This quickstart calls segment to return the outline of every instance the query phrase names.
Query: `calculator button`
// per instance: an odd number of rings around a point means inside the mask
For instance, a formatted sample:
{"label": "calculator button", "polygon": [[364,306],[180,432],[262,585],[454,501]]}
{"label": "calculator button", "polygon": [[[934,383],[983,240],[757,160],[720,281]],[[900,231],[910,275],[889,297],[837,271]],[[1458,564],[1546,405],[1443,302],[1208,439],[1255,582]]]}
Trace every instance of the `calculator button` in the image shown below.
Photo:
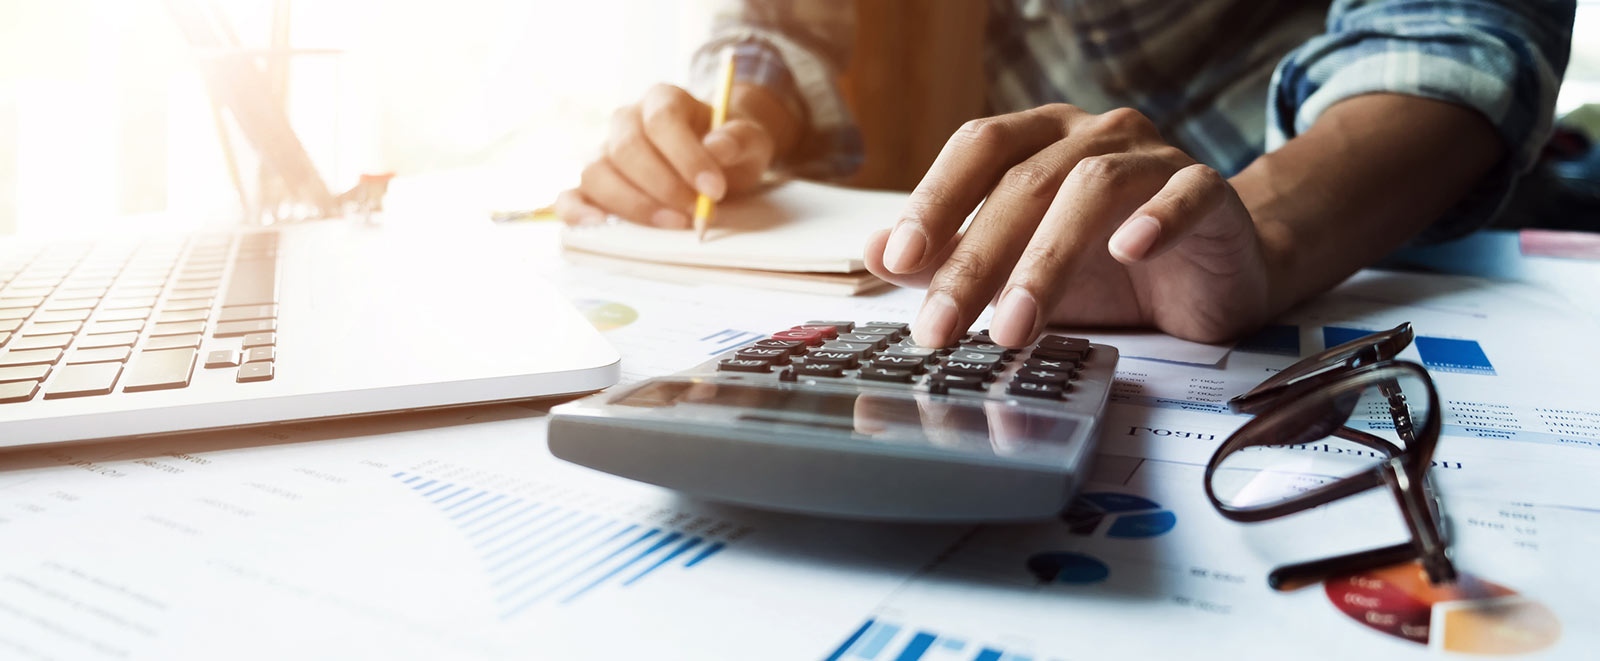
{"label": "calculator button", "polygon": [[891,355],[920,358],[925,362],[929,361],[937,354],[936,350],[928,348],[916,346],[897,345],[884,351],[883,355]]}
{"label": "calculator button", "polygon": [[897,342],[907,337],[908,331],[899,327],[889,326],[882,326],[874,324],[870,324],[859,327],[855,332],[870,332],[887,336],[891,342]]}
{"label": "calculator button", "polygon": [[948,361],[939,368],[941,373],[948,374],[971,376],[986,379],[991,378],[993,373],[992,364],[963,361]]}
{"label": "calculator button", "polygon": [[770,365],[768,361],[762,360],[756,360],[741,358],[730,358],[718,362],[718,371],[747,372],[766,373],[770,371]]}
{"label": "calculator button", "polygon": [[1041,383],[1017,380],[1010,383],[1007,392],[1014,395],[1046,399],[1060,399],[1063,393],[1063,388],[1059,385],[1052,383]]}
{"label": "calculator button", "polygon": [[995,354],[1002,356],[1002,360],[1009,360],[1017,351],[991,343],[973,342],[963,342],[959,347],[960,350]]}
{"label": "calculator button", "polygon": [[830,320],[813,320],[804,322],[803,326],[832,326],[837,333],[845,333],[852,332],[855,326],[854,322],[850,321]]}
{"label": "calculator button", "polygon": [[[736,358],[755,360],[760,360],[779,365],[787,364],[790,356],[786,350],[781,349],[751,346],[741,349],[735,354]],[[262,349],[271,347],[258,347]]]}
{"label": "calculator button", "polygon": [[911,383],[914,378],[913,374],[910,370],[880,367],[869,367],[860,371],[860,378],[865,380],[901,383]]}
{"label": "calculator button", "polygon": [[1039,383],[1051,383],[1065,386],[1072,376],[1072,372],[1062,371],[1024,368],[1016,373],[1015,379],[1025,381]]}
{"label": "calculator button", "polygon": [[797,364],[793,370],[800,376],[815,377],[831,377],[833,378],[842,377],[844,369],[841,365],[824,363],[809,363]]}
{"label": "calculator button", "polygon": [[1039,346],[1032,350],[1030,357],[1034,358],[1061,359],[1070,361],[1074,363],[1082,362],[1084,356],[1084,352],[1076,350]]}
{"label": "calculator button", "polygon": [[819,363],[837,365],[847,369],[854,369],[860,361],[860,354],[850,352],[822,350],[818,349],[810,352],[804,356],[805,363]]}
{"label": "calculator button", "polygon": [[823,339],[834,339],[840,335],[839,331],[832,325],[806,324],[793,327],[791,330],[803,330],[814,331],[820,334]]}
{"label": "calculator button", "polygon": [[871,345],[874,349],[886,347],[889,342],[888,336],[856,332],[858,333],[850,333],[840,334],[839,341],[864,344]]}
{"label": "calculator button", "polygon": [[1076,371],[1075,361],[1057,358],[1031,358],[1023,362],[1023,369],[1034,369],[1058,371],[1066,371],[1071,373]]}
{"label": "calculator button", "polygon": [[954,389],[981,391],[986,388],[987,378],[957,374],[941,374],[933,377],[930,381],[930,388],[939,383],[943,390]]}
{"label": "calculator button", "polygon": [[899,322],[877,321],[869,321],[861,326],[867,327],[892,329],[897,331],[904,335],[909,334],[910,328],[909,323]]}
{"label": "calculator button", "polygon": [[876,348],[872,345],[867,343],[836,341],[830,341],[825,343],[819,348],[823,350],[843,351],[855,353],[862,355],[873,352]]}
{"label": "calculator button", "polygon": [[949,360],[972,363],[979,363],[991,366],[996,366],[1001,362],[1001,356],[996,354],[963,350],[959,350],[949,354]]}
{"label": "calculator button", "polygon": [[[802,353],[805,349],[808,343],[798,340],[774,339],[765,339],[755,342],[752,346],[757,347],[781,349],[791,355]],[[246,336],[246,342],[253,336]]]}
{"label": "calculator button", "polygon": [[821,333],[809,330],[790,329],[772,334],[771,338],[779,340],[793,340],[803,342],[808,345],[814,346],[822,344],[823,339]]}
{"label": "calculator button", "polygon": [[880,355],[872,359],[872,367],[878,367],[909,370],[914,373],[922,373],[926,367],[924,359],[915,357],[888,355]]}
{"label": "calculator button", "polygon": [[1038,345],[1044,347],[1048,347],[1080,351],[1085,352],[1089,351],[1090,345],[1088,340],[1080,338],[1073,338],[1056,335],[1046,335],[1039,340]]}

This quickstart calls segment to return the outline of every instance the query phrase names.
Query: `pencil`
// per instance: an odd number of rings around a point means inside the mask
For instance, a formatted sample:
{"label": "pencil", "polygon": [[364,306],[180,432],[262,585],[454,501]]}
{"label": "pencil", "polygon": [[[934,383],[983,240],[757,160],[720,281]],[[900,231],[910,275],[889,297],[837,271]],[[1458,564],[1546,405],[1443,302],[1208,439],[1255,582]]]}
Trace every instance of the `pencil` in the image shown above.
{"label": "pencil", "polygon": [[[733,48],[727,48],[723,53],[720,82],[713,103],[713,110],[710,130],[715,130],[721,126],[726,119],[735,70]],[[714,211],[714,202],[708,195],[700,194],[697,199],[693,224],[699,242],[703,243]]]}

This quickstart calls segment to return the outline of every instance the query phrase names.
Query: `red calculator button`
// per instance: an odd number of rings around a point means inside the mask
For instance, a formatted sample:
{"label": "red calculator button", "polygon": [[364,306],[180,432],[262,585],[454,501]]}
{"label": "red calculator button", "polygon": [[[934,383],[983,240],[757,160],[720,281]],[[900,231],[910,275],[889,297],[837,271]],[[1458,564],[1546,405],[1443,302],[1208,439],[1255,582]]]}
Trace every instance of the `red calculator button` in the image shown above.
{"label": "red calculator button", "polygon": [[790,330],[806,330],[819,332],[824,339],[833,339],[838,336],[838,332],[835,326],[831,325],[812,324],[796,325]]}
{"label": "red calculator button", "polygon": [[809,345],[820,345],[823,341],[823,335],[819,331],[813,330],[792,329],[775,333],[770,337],[780,340],[791,340],[802,341]]}

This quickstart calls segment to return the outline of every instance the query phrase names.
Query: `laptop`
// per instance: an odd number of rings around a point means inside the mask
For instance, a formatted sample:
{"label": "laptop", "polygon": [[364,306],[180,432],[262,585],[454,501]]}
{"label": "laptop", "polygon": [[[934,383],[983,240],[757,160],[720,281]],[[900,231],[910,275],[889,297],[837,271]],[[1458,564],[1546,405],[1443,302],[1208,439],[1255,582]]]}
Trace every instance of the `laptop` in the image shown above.
{"label": "laptop", "polygon": [[526,242],[487,231],[391,230],[342,220],[277,227],[34,244],[0,238],[0,448],[149,435],[583,393],[605,388],[619,379],[619,357],[587,320],[539,276]]}

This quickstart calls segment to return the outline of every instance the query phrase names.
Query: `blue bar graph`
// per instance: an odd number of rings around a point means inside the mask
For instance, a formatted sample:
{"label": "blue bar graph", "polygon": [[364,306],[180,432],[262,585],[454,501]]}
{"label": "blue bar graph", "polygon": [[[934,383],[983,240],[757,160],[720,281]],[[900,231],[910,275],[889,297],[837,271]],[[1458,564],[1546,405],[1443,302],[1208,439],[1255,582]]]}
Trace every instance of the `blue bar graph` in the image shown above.
{"label": "blue bar graph", "polygon": [[540,604],[553,607],[571,606],[598,592],[625,589],[639,584],[649,577],[685,571],[710,561],[727,546],[727,542],[681,530],[624,521],[614,517],[554,503],[451,483],[399,470],[390,476],[420,498],[463,534],[462,541],[479,554],[489,587],[505,620]]}
{"label": "blue bar graph", "polygon": [[920,661],[936,659],[944,660],[997,661],[1030,661],[1033,657],[1029,655],[1010,653],[992,645],[968,645],[968,640],[925,629],[906,628],[901,625],[869,618],[826,657],[826,661],[847,661],[853,659],[863,659],[869,661]]}
{"label": "blue bar graph", "polygon": [[700,338],[699,341],[712,348],[707,355],[716,355],[724,352],[736,346],[764,337],[764,333],[760,333],[730,329],[725,329]]}
{"label": "blue bar graph", "polygon": [[[1447,372],[1493,376],[1497,373],[1480,343],[1474,340],[1425,336],[1415,336],[1414,344],[1423,365],[1431,370]],[[1364,336],[1375,331],[1336,327],[1325,327],[1323,331],[1325,346],[1332,347]]]}

